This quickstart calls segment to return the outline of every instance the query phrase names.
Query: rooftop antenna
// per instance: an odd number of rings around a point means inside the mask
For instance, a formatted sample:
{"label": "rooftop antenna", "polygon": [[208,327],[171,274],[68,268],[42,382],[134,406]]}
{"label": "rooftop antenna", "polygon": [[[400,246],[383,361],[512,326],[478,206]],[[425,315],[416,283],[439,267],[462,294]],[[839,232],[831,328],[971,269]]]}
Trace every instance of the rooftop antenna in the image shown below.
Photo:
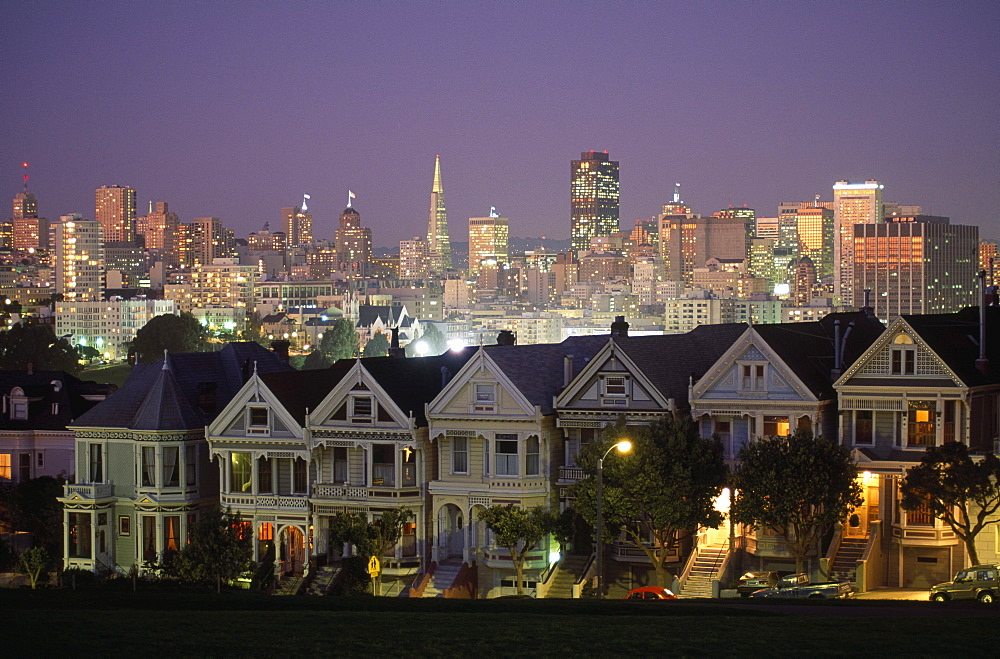
{"label": "rooftop antenna", "polygon": [[309,194],[304,194],[303,197],[302,207],[301,208],[302,212],[304,212],[308,211],[308,202],[311,198]]}
{"label": "rooftop antenna", "polygon": [[675,182],[673,197],[673,203],[680,203],[680,182]]}
{"label": "rooftop antenna", "polygon": [[24,180],[23,186],[24,192],[26,195],[27,191],[28,179],[29,179],[28,172],[29,163],[25,162],[22,162],[23,172],[23,182]]}

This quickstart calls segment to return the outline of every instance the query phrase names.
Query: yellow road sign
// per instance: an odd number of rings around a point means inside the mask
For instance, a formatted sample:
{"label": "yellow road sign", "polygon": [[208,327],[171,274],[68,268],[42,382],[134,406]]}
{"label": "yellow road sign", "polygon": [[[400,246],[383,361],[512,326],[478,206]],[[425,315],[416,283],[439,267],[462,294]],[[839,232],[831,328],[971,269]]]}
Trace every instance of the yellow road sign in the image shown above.
{"label": "yellow road sign", "polygon": [[380,571],[380,563],[377,557],[372,556],[368,564],[368,572],[370,576],[376,576]]}

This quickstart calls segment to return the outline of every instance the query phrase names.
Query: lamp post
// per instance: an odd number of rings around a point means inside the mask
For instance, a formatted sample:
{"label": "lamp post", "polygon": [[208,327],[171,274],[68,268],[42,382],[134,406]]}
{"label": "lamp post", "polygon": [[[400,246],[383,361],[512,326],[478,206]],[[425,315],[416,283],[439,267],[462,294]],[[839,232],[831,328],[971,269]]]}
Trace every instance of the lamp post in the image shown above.
{"label": "lamp post", "polygon": [[603,461],[612,450],[617,449],[621,453],[627,453],[631,448],[631,442],[627,440],[622,440],[608,448],[606,452],[597,460],[596,489],[596,574],[597,588],[596,597],[600,600],[603,596],[603,526],[602,503],[603,494],[602,487]]}

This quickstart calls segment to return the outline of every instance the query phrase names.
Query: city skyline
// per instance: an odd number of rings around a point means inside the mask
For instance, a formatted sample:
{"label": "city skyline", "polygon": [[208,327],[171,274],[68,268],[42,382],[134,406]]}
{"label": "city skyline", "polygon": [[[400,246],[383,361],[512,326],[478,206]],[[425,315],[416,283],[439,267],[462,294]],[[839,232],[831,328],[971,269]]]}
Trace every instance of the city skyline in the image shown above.
{"label": "city skyline", "polygon": [[[1000,10],[988,2],[880,4],[860,13],[851,3],[808,4],[771,2],[758,5],[669,3],[619,7],[593,4],[519,6],[394,4],[391,8],[293,6],[290,11],[225,3],[196,8],[153,5],[125,13],[117,2],[94,7],[42,5],[23,13],[0,45],[6,70],[22,101],[5,105],[0,138],[6,147],[0,173],[8,199],[21,190],[21,161],[31,163],[29,189],[38,197],[40,214],[51,220],[76,211],[89,218],[96,187],[134,186],[140,213],[152,202],[167,201],[183,222],[212,215],[243,238],[310,194],[315,236],[331,239],[350,189],[379,247],[426,233],[429,169],[439,153],[447,181],[450,234],[460,238],[468,218],[485,216],[491,206],[510,219],[512,235],[566,238],[571,234],[567,165],[580,151],[607,150],[621,165],[621,229],[655,215],[680,181],[682,198],[700,215],[745,204],[767,218],[785,201],[830,200],[835,181],[876,179],[885,184],[885,200],[921,206],[925,213],[950,216],[954,224],[976,224],[983,238],[1000,237],[1000,131],[987,109],[1000,105],[999,47]],[[303,49],[287,48],[272,35],[292,32]],[[113,89],[100,84],[115,69],[128,72]],[[588,40],[605,44],[607,53],[578,48]]]}

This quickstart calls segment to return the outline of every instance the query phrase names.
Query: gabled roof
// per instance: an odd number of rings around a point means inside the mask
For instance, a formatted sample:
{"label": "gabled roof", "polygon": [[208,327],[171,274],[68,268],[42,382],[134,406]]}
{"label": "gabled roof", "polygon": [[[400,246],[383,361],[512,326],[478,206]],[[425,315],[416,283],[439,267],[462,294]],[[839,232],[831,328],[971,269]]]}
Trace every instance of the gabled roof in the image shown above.
{"label": "gabled roof", "polygon": [[976,368],[976,361],[979,356],[979,307],[967,307],[955,313],[942,314],[906,315],[901,317],[968,387],[1000,383],[1000,307],[988,306],[986,310],[986,355],[989,361],[989,368],[985,375]]}
{"label": "gabled roof", "polygon": [[74,427],[123,428],[146,430],[192,430],[207,425],[227,404],[256,369],[260,373],[293,370],[280,357],[253,342],[229,343],[218,352],[169,355],[169,368],[164,375],[164,361],[153,364],[137,364],[122,388],[78,419]]}
{"label": "gabled roof", "polygon": [[586,364],[609,340],[609,335],[591,335],[587,336],[572,336],[557,344],[542,344],[518,346],[493,345],[484,347],[485,351],[522,395],[532,404],[538,406],[544,415],[553,412],[553,398],[564,385],[564,356],[573,356],[573,377],[577,376]]}
{"label": "gabled roof", "polygon": [[819,399],[834,397],[832,373],[834,368],[834,348],[837,320],[840,324],[840,336],[842,340],[849,326],[852,331],[847,335],[841,367],[843,371],[862,355],[881,335],[885,328],[878,319],[861,312],[829,314],[818,322],[767,324],[754,325],[754,330],[811,391]]}
{"label": "gabled roof", "polygon": [[385,326],[392,327],[396,326],[401,320],[407,316],[405,306],[399,305],[388,306],[384,305],[360,305],[358,311],[358,319],[355,327],[370,327],[380,319]]}
{"label": "gabled roof", "polygon": [[691,378],[698,380],[718,360],[747,329],[747,325],[739,323],[712,325],[701,325],[684,334],[614,338],[616,343],[644,373],[649,380],[665,398],[673,398],[678,409],[688,405],[688,387]]}
{"label": "gabled roof", "polygon": [[117,388],[114,384],[99,384],[93,381],[83,381],[64,371],[44,371],[0,370],[0,395],[8,396],[15,387],[21,388],[28,400],[28,410],[27,419],[12,419],[10,413],[0,414],[0,431],[63,430],[77,418],[99,403],[97,398],[111,395]]}

